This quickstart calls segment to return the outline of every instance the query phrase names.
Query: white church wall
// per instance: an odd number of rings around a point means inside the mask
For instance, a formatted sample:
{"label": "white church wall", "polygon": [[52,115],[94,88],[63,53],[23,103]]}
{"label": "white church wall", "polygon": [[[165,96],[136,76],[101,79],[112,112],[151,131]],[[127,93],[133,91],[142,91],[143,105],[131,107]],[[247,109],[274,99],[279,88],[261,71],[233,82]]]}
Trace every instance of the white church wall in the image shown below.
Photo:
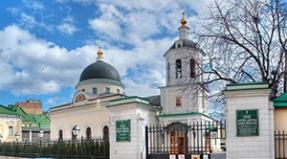
{"label": "white church wall", "polygon": [[98,102],[94,102],[90,104],[80,105],[76,105],[75,107],[71,108],[67,108],[61,111],[61,110],[56,111],[58,110],[53,111],[50,113],[51,119],[51,140],[57,140],[59,136],[59,130],[63,130],[63,138],[64,140],[73,138],[72,137],[72,129],[76,124],[81,130],[78,138],[79,140],[82,135],[84,139],[85,137],[86,139],[86,128],[89,127],[92,129],[92,137],[102,137],[103,133],[103,127],[107,125],[108,127],[109,123],[109,120],[110,112],[105,108],[106,102],[98,100]]}
{"label": "white church wall", "polygon": [[[161,104],[163,107],[162,113],[165,114],[173,113],[188,112],[197,112],[198,110],[198,102],[195,89],[192,89],[192,87],[188,85],[184,86],[180,86],[168,87],[161,87],[161,91],[160,89],[161,95]],[[181,98],[181,106],[176,106],[176,98]]]}

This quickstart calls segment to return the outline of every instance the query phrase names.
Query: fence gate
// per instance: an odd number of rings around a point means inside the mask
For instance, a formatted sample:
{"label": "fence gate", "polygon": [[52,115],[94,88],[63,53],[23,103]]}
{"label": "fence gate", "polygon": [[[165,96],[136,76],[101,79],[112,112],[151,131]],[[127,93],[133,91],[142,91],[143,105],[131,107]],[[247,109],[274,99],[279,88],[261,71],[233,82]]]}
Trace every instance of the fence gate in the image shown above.
{"label": "fence gate", "polygon": [[225,124],[222,122],[197,122],[189,124],[185,124],[178,122],[167,125],[153,125],[146,128],[146,153],[147,159],[168,159],[172,158],[177,159],[191,159],[192,155],[197,155],[201,156],[205,154],[210,154],[214,150],[220,151],[225,151]]}

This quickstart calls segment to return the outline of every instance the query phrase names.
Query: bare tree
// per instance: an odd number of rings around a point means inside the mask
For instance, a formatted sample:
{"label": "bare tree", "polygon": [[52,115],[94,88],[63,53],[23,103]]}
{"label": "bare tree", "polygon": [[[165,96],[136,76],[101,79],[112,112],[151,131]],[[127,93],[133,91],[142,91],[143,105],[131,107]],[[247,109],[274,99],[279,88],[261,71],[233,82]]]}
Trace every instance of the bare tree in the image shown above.
{"label": "bare tree", "polygon": [[272,90],[272,96],[274,97],[284,90],[286,91],[286,83],[287,76],[286,72],[287,68],[286,64],[287,60],[287,8],[286,1],[280,0],[224,0],[220,1],[215,1],[214,6],[211,10],[210,17],[204,20],[203,27],[199,34],[201,46],[208,56],[207,65],[202,70],[206,75],[207,79],[204,85],[208,85],[212,83],[223,83],[256,82],[267,82]]}

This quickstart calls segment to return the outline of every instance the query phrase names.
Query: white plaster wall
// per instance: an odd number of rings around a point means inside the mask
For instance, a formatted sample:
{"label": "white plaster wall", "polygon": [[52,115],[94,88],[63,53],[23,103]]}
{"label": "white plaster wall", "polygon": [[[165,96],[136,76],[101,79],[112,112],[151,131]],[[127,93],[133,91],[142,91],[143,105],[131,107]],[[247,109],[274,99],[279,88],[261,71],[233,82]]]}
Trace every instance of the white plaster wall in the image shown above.
{"label": "white plaster wall", "polygon": [[[207,108],[208,110],[207,103],[207,99],[205,95],[199,90],[197,90],[195,86],[189,85],[186,85],[182,86],[160,87],[161,100],[161,104],[163,108],[162,113],[164,114],[177,113],[196,112],[207,113]],[[182,97],[181,104],[182,102],[182,106],[176,106],[176,97]]]}
{"label": "white plaster wall", "polygon": [[[145,153],[145,126],[152,124],[149,122],[154,122],[156,121],[154,112],[144,108],[149,106],[139,104],[137,103],[132,103],[130,104],[122,105],[109,108],[109,110],[111,113],[111,128],[110,135],[111,133],[110,142],[110,158],[115,159],[144,159],[146,158]],[[130,119],[131,121],[131,141],[129,142],[116,142],[116,135],[115,124],[117,120],[127,120]]]}
{"label": "white plaster wall", "polygon": [[[227,136],[226,140],[227,152],[227,159],[274,159],[274,121],[273,110],[272,105],[269,100],[269,94],[270,90],[266,89],[262,90],[250,91],[234,91],[226,92],[227,100],[226,116],[227,122]],[[259,125],[259,136],[241,137],[236,137],[236,110],[243,110],[245,109],[258,109]]]}
{"label": "white plaster wall", "polygon": [[[81,130],[78,138],[79,140],[82,135],[85,139],[86,135],[86,128],[89,127],[92,129],[92,137],[102,137],[103,133],[103,127],[105,126],[109,126],[110,114],[110,113],[106,108],[105,106],[109,103],[110,98],[106,98],[104,99],[100,99],[92,102],[76,103],[68,106],[64,109],[60,110],[54,110],[50,112],[51,122],[51,140],[57,140],[58,136],[59,130],[63,129],[63,139],[71,139],[72,135],[71,132],[73,127],[77,124]],[[114,98],[113,96],[112,99]]]}

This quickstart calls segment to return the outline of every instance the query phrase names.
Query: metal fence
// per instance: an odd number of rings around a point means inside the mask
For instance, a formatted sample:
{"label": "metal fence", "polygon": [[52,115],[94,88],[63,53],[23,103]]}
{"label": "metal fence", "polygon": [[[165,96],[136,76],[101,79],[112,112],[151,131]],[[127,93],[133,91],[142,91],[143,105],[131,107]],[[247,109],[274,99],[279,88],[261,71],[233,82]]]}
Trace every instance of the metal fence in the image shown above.
{"label": "metal fence", "polygon": [[81,158],[104,159],[109,159],[109,142],[99,138],[95,139],[86,140],[62,141],[53,141],[42,143],[17,142],[9,143],[0,143],[0,156],[28,157],[59,158]]}
{"label": "metal fence", "polygon": [[167,125],[153,125],[146,128],[146,155],[148,159],[153,159],[160,158],[162,159],[169,158],[169,155],[184,155],[186,159],[191,157],[191,155],[199,155],[208,154],[215,150],[218,151],[225,151],[225,122],[196,122],[188,124],[185,124],[178,122]]}
{"label": "metal fence", "polygon": [[275,131],[274,136],[275,134],[275,159],[287,159],[287,132],[283,131]]}

